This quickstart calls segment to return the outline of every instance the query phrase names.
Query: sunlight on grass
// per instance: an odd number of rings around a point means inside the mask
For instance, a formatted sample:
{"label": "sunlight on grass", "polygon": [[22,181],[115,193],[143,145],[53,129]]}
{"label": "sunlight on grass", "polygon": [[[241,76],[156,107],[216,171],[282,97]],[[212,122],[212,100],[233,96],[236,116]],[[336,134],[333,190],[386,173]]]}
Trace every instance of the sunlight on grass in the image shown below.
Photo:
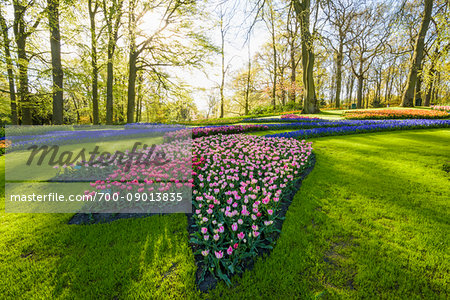
{"label": "sunlight on grass", "polygon": [[[205,298],[246,298],[261,297],[286,299],[297,298],[445,298],[449,296],[450,267],[449,242],[450,227],[448,210],[450,189],[448,182],[450,175],[443,168],[449,161],[450,130],[434,129],[319,138],[313,144],[317,157],[316,167],[306,179],[287,212],[281,235],[272,253],[264,259],[259,258],[253,270],[247,271],[240,277],[233,278],[233,287],[227,287],[223,282]],[[62,298],[106,299],[163,298],[198,298],[203,296],[195,289],[195,269],[194,258],[188,243],[187,222],[184,214],[118,220],[111,223],[85,226],[66,225],[72,214],[5,214],[3,198],[0,202],[0,253],[1,257],[0,272],[4,277],[0,282],[0,293],[5,299]],[[0,158],[0,169],[4,170],[4,158]],[[2,170],[0,181],[5,181]]]}

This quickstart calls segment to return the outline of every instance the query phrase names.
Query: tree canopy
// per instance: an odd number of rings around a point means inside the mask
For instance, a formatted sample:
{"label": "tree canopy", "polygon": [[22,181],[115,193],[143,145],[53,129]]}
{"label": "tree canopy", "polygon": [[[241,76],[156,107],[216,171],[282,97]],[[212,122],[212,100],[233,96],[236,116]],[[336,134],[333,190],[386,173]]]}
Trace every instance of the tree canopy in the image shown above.
{"label": "tree canopy", "polygon": [[444,103],[450,96],[449,44],[450,40],[449,24],[450,8],[446,0],[362,1],[339,0],[334,1],[286,0],[221,1],[213,0],[198,1],[98,0],[11,0],[0,3],[0,66],[0,94],[2,123],[21,124],[61,124],[65,123],[106,124],[141,122],[177,122],[195,119],[232,116],[279,110],[300,110],[304,113],[317,113],[321,107],[348,108],[353,103],[359,108],[401,105],[408,106]]}

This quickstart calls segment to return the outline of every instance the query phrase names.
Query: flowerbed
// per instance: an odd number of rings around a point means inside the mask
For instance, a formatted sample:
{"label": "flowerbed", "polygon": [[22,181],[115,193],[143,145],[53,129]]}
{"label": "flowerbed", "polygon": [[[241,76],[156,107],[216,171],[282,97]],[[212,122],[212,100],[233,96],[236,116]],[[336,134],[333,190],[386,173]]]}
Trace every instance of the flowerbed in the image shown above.
{"label": "flowerbed", "polygon": [[286,114],[279,117],[282,119],[316,119],[318,118],[314,118],[305,116],[299,116],[295,114]]}
{"label": "flowerbed", "polygon": [[[99,157],[94,162],[82,161],[75,165],[55,167],[58,171],[55,180],[65,182],[73,182],[80,178],[91,181],[89,190],[85,190],[83,194],[95,197],[98,191],[109,195],[104,201],[100,199],[86,204],[80,211],[91,213],[157,213],[186,212],[182,208],[186,206],[190,208],[190,199],[193,182],[191,140],[186,139],[169,143],[160,144],[142,149],[136,149],[135,152],[125,151],[107,158]],[[178,195],[190,198],[177,199]],[[163,198],[157,199],[160,195]]]}
{"label": "flowerbed", "polygon": [[450,105],[445,105],[447,106],[431,106],[431,109],[434,110],[443,111],[450,112]]}
{"label": "flowerbed", "polygon": [[382,123],[382,120],[346,120],[330,121],[319,119],[321,121],[301,122],[284,123],[276,124],[265,124],[269,130],[279,130],[300,129],[304,129],[322,127],[328,127],[351,126],[355,126],[362,125],[375,124]]}
{"label": "flowerbed", "polygon": [[0,137],[0,156],[4,155],[5,151],[6,148],[10,145],[10,141],[6,140],[5,137]]}
{"label": "flowerbed", "polygon": [[383,123],[385,121],[379,120],[350,120],[328,121],[321,119],[312,119],[307,122],[302,121],[298,122],[293,122],[291,118],[291,122],[281,123],[276,124],[246,125],[213,126],[194,128],[169,132],[164,135],[164,139],[167,143],[176,139],[181,139],[189,137],[195,138],[220,134],[230,134],[251,132],[255,131],[274,130],[285,130],[306,129],[322,127],[358,126]]}
{"label": "flowerbed", "polygon": [[450,114],[444,111],[432,110],[405,109],[398,110],[387,109],[381,110],[366,110],[346,112],[343,116],[347,119],[361,120],[364,119],[434,119],[449,118]]}
{"label": "flowerbed", "polygon": [[322,121],[326,121],[325,119],[308,117],[298,117],[296,118],[275,118],[255,119],[245,119],[241,122],[246,123],[282,123],[301,122],[309,122]]}
{"label": "flowerbed", "polygon": [[206,136],[221,134],[231,134],[248,132],[255,131],[267,130],[269,128],[264,125],[229,125],[227,126],[216,126],[198,127],[166,133],[164,137],[165,142],[167,142],[185,137],[192,136],[192,138],[196,138]]}
{"label": "flowerbed", "polygon": [[[311,143],[292,139],[259,137],[241,134],[205,136],[192,140],[181,140],[157,146],[156,150],[162,147],[173,163],[169,165],[163,165],[157,170],[140,164],[128,165],[116,165],[105,175],[103,169],[99,171],[104,178],[96,180],[91,183],[92,188],[84,193],[92,195],[96,191],[114,194],[158,191],[163,192],[171,188],[192,187],[192,213],[189,218],[190,241],[199,268],[197,272],[199,286],[205,282],[224,280],[228,285],[232,275],[242,272],[252,261],[256,255],[270,251],[281,227],[282,219],[301,179],[305,176],[305,172],[313,163]],[[62,179],[77,177],[76,173],[85,178],[89,175],[83,173],[83,167],[67,167],[57,172]],[[130,209],[119,202],[108,205],[105,209]],[[189,156],[186,149],[190,149],[192,145],[192,164],[184,160]],[[151,155],[145,150],[137,150],[145,156]],[[104,209],[91,205],[89,209]],[[212,287],[204,285],[202,291]],[[179,157],[171,154],[186,154]],[[166,182],[172,176],[171,184]],[[192,170],[184,166],[192,165]],[[177,173],[182,168],[181,177]],[[130,217],[126,214],[118,214],[125,217]],[[87,215],[80,213],[78,217]]]}
{"label": "flowerbed", "polygon": [[432,120],[422,119],[420,120],[388,120],[373,124],[358,125],[352,126],[324,127],[314,128],[276,134],[270,134],[265,136],[270,137],[274,137],[295,138],[300,139],[304,138],[319,137],[337,135],[344,135],[360,133],[383,131],[389,131],[403,129],[435,128],[441,128],[450,127],[450,120]]}
{"label": "flowerbed", "polygon": [[194,246],[196,256],[200,261],[199,282],[203,281],[208,272],[229,284],[231,275],[242,272],[245,259],[253,257],[265,249],[270,248],[277,230],[274,225],[286,191],[292,188],[293,180],[301,176],[303,170],[310,167],[312,144],[292,139],[259,137],[244,135],[217,135],[193,140],[194,157],[193,224],[194,231],[191,235],[191,242]]}

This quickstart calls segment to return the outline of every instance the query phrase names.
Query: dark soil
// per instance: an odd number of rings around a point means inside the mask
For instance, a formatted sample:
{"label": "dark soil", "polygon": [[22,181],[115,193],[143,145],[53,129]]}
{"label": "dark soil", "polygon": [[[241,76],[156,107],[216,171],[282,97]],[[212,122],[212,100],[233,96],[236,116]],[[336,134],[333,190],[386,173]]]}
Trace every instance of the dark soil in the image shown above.
{"label": "dark soil", "polygon": [[69,220],[68,224],[85,225],[95,224],[102,223],[108,223],[119,219],[138,218],[146,217],[151,216],[157,214],[147,213],[94,213],[90,214],[86,213],[77,213]]}

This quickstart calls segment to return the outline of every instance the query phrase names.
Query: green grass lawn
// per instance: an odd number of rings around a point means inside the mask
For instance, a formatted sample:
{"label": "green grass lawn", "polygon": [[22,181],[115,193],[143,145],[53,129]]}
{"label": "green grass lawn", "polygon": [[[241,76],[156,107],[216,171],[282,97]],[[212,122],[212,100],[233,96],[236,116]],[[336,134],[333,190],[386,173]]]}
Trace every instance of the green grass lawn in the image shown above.
{"label": "green grass lawn", "polygon": [[[281,235],[271,255],[258,260],[253,269],[233,279],[233,288],[222,283],[205,298],[265,298],[270,299],[315,298],[355,298],[444,299],[450,296],[450,250],[449,175],[444,169],[449,163],[450,129],[434,129],[387,132],[322,138],[313,140],[317,159],[316,167],[304,182],[288,211]],[[86,226],[66,225],[71,214],[6,214],[0,211],[0,298],[12,299],[55,298],[95,299],[162,298],[196,298],[202,295],[195,290],[195,269],[194,258],[188,244],[187,224],[185,215],[167,215]],[[4,158],[0,159],[0,169],[4,170]],[[4,212],[4,200],[1,200],[0,210]]]}

